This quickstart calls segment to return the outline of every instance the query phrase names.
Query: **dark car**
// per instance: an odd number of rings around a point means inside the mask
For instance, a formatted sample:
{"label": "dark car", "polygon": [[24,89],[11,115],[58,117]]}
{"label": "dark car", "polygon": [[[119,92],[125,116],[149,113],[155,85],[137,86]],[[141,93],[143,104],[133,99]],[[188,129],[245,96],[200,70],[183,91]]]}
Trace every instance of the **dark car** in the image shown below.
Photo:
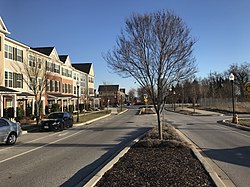
{"label": "dark car", "polygon": [[73,126],[73,119],[72,115],[67,112],[53,112],[48,115],[46,119],[41,120],[39,123],[39,129],[42,130],[48,130],[53,131],[60,130],[60,131],[64,130],[64,128],[68,127],[68,128]]}

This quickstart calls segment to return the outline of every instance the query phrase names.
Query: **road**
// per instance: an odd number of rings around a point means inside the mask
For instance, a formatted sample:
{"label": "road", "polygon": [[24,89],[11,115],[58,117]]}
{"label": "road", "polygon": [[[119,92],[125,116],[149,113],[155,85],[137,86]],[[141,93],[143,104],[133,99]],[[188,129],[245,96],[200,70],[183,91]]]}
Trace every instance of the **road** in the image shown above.
{"label": "road", "polygon": [[217,124],[217,120],[223,119],[223,117],[213,116],[188,116],[170,112],[166,112],[164,117],[183,133],[199,147],[204,152],[206,157],[210,158],[227,175],[237,187],[246,187],[250,185],[250,144],[250,132],[237,129]]}
{"label": "road", "polygon": [[137,110],[131,110],[121,115],[113,115],[109,117],[92,123],[86,126],[76,127],[60,132],[43,132],[31,133],[21,136],[15,145],[10,147],[0,143],[0,186],[8,187],[9,186],[28,187],[46,186],[50,187],[57,186],[74,186],[87,179],[93,171],[118,152],[127,144],[143,133],[145,133],[155,120],[152,116],[144,116],[136,115]]}

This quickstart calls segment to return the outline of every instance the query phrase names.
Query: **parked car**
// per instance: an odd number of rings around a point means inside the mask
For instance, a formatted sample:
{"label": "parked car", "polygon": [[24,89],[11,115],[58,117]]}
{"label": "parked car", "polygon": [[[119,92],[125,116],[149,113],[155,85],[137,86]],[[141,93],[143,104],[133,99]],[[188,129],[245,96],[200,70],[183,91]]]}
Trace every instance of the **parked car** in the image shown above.
{"label": "parked car", "polygon": [[6,144],[11,145],[15,144],[17,137],[19,137],[22,133],[21,127],[19,122],[15,123],[11,121],[4,118],[0,118],[0,140],[1,142],[5,142]]}
{"label": "parked car", "polygon": [[46,119],[41,120],[39,123],[39,129],[42,130],[49,130],[53,131],[60,130],[60,131],[64,130],[64,128],[68,127],[68,128],[73,126],[73,119],[72,115],[67,112],[53,112],[48,115]]}

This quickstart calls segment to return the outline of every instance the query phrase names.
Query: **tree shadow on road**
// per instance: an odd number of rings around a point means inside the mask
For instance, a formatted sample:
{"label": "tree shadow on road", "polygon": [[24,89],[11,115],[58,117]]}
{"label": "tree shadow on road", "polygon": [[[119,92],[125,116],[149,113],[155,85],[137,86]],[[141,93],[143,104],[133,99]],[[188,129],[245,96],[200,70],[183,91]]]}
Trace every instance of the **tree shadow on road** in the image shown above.
{"label": "tree shadow on road", "polygon": [[246,167],[250,167],[250,161],[249,157],[250,153],[250,146],[245,146],[241,147],[232,148],[222,149],[211,149],[203,150],[203,154],[204,152],[209,158],[227,163],[238,165]]}
{"label": "tree shadow on road", "polygon": [[61,187],[78,186],[83,186],[98,172],[116,156],[127,146],[137,137],[141,135],[146,133],[150,128],[144,127],[146,128],[140,128],[135,131],[129,133],[118,139],[116,140],[122,142],[115,146],[108,148],[107,147],[107,152],[104,154],[98,159],[81,169],[77,172],[68,180],[61,185]]}

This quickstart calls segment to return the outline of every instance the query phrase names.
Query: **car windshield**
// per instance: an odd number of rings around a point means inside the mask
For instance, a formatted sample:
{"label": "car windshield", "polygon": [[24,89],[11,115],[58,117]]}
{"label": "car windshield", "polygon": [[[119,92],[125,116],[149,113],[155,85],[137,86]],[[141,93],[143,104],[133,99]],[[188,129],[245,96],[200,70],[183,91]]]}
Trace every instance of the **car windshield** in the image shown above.
{"label": "car windshield", "polygon": [[47,118],[50,119],[64,118],[63,117],[63,113],[52,113],[50,114],[49,114]]}

